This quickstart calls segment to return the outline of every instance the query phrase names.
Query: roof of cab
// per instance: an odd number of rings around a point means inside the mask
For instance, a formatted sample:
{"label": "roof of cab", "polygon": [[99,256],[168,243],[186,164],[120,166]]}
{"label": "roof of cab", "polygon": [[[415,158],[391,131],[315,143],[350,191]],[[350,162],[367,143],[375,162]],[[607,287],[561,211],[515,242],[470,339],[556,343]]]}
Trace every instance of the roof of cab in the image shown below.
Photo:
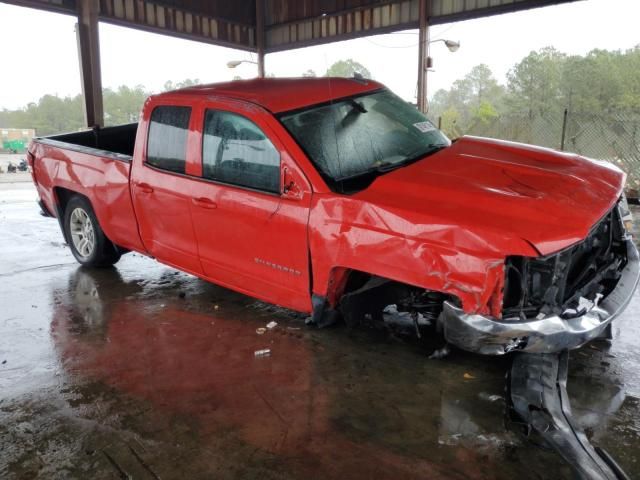
{"label": "roof of cab", "polygon": [[195,86],[160,94],[155,97],[160,98],[167,95],[181,94],[199,96],[217,95],[247,101],[260,105],[273,113],[279,113],[304,107],[383,88],[383,84],[367,79],[328,77],[318,78],[259,78],[248,80],[236,80],[229,82]]}

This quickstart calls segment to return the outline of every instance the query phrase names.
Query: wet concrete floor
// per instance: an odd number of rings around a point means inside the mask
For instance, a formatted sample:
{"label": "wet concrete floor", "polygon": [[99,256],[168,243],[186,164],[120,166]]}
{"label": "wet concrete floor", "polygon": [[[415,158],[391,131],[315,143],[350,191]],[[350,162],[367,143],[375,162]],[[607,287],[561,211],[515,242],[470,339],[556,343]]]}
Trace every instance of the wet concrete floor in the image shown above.
{"label": "wet concrete floor", "polygon": [[[424,346],[404,337],[370,329],[350,331],[343,327],[317,330],[304,326],[304,318],[196,279],[136,254],[125,255],[115,268],[95,271],[80,268],[64,244],[56,220],[41,217],[33,200],[36,194],[30,184],[0,185],[0,478],[185,479],[404,478],[500,479],[571,478],[570,470],[535,438],[525,438],[520,427],[505,416],[505,375],[510,366],[509,358],[489,358],[454,351],[441,360],[428,360]],[[640,477],[640,329],[637,319],[640,303],[638,295],[615,325],[615,341],[594,343],[571,353],[569,390],[575,415],[592,441],[610,452],[633,479]],[[255,332],[272,320],[279,326],[261,335]],[[271,356],[254,357],[254,350],[271,348]]]}

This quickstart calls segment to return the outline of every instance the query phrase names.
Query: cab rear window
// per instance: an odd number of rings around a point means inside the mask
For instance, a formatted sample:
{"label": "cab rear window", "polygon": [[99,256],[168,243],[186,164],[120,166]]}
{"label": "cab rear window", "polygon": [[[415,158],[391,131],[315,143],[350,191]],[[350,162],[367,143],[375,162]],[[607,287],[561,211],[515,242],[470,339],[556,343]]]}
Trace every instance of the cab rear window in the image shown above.
{"label": "cab rear window", "polygon": [[151,115],[147,149],[147,164],[168,171],[184,174],[186,162],[186,150],[188,129],[191,112],[191,108],[182,106],[159,106],[154,109]]}

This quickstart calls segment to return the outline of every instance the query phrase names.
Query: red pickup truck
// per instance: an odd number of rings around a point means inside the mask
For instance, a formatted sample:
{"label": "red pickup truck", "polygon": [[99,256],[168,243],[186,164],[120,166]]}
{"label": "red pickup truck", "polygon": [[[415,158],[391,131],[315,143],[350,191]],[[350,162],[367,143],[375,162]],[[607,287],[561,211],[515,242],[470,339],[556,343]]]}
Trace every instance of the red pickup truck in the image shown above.
{"label": "red pickup truck", "polygon": [[136,251],[204,279],[275,304],[310,314],[313,322],[321,326],[342,318],[351,325],[367,318],[380,319],[387,305],[409,313],[417,328],[431,322],[449,342],[469,351],[498,355],[513,351],[554,352],[579,346],[606,333],[612,319],[623,310],[637,286],[639,275],[638,253],[627,231],[630,215],[623,193],[625,175],[613,165],[551,150],[484,138],[463,137],[451,143],[423,114],[375,81],[360,79],[320,78],[316,79],[259,79],[193,87],[151,96],[144,105],[140,123],[34,139],[27,154],[44,213],[58,218],[65,238],[78,262],[90,266],[112,265],[127,251]]}

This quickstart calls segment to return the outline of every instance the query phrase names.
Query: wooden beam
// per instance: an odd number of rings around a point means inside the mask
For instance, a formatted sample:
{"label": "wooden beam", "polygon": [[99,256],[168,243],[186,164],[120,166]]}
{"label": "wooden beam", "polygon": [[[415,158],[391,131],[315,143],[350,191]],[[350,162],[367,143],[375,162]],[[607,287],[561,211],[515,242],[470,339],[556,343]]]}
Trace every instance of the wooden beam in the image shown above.
{"label": "wooden beam", "polygon": [[421,112],[426,113],[428,109],[427,96],[427,78],[429,47],[428,2],[428,0],[419,0],[419,19],[418,70],[417,97],[417,102],[418,108]]}
{"label": "wooden beam", "polygon": [[265,75],[264,56],[265,58],[265,21],[264,0],[256,0],[256,30],[255,28],[256,36],[257,57],[258,69],[258,76],[263,79]]}
{"label": "wooden beam", "polygon": [[99,0],[77,0],[77,13],[78,21],[76,28],[82,90],[85,106],[85,119],[87,127],[102,127],[104,123],[103,100],[102,91],[98,23]]}

